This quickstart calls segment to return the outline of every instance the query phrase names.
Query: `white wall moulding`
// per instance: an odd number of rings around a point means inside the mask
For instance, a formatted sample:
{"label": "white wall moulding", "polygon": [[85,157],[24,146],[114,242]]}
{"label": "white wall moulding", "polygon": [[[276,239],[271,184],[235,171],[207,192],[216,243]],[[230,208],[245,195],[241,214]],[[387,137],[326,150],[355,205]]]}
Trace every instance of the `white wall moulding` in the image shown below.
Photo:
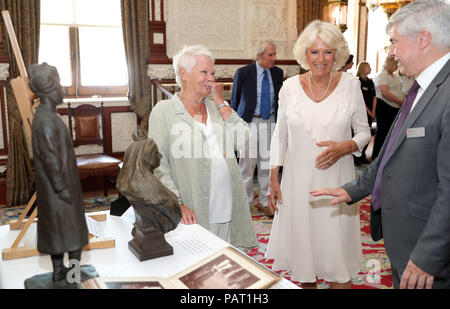
{"label": "white wall moulding", "polygon": [[[202,0],[165,0],[162,6],[160,2],[152,0],[152,8],[160,7],[164,11],[157,14],[151,14],[151,28],[153,23],[159,31],[163,31],[166,38],[164,48],[167,54],[164,59],[160,54],[158,49],[149,60],[148,75],[151,79],[163,80],[176,78],[170,61],[176,53],[186,45],[201,44],[211,50],[216,59],[216,77],[221,78],[233,78],[237,69],[253,61],[256,56],[255,46],[258,41],[265,40],[272,40],[277,46],[277,57],[280,61],[276,64],[284,68],[287,76],[298,74],[299,68],[293,57],[292,50],[297,38],[297,5],[296,0],[210,0],[206,2]],[[156,22],[158,14],[164,22],[163,27]]]}
{"label": "white wall moulding", "polygon": [[210,49],[214,54],[216,58],[243,58],[248,57],[245,53],[246,46],[244,36],[246,32],[247,15],[248,11],[248,0],[231,0],[225,1],[215,0],[211,0],[207,2],[199,0],[186,0],[182,1],[172,0],[168,0],[166,8],[168,12],[167,27],[167,54],[170,59],[185,45],[201,44]]}
{"label": "white wall moulding", "polygon": [[[148,70],[147,72],[150,79],[163,80],[171,79],[175,79],[175,75],[174,70],[172,65],[148,65]],[[243,64],[233,65],[234,64],[224,65],[219,65],[215,65],[216,74],[215,74],[217,78],[233,78],[235,73],[237,69],[243,66]],[[290,65],[277,65],[284,70],[285,77],[289,77],[294,75],[299,74],[300,68],[298,64],[294,64]]]}

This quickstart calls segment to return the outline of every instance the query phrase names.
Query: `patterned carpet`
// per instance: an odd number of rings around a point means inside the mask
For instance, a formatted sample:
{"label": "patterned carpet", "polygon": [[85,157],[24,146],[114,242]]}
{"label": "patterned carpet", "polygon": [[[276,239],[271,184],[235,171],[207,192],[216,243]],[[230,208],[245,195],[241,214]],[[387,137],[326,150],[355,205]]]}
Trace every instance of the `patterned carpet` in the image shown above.
{"label": "patterned carpet", "polygon": [[[392,283],[390,263],[387,257],[383,241],[374,242],[370,236],[370,225],[369,221],[370,209],[370,199],[367,198],[361,201],[360,208],[361,233],[363,252],[363,260],[361,264],[361,270],[356,277],[352,278],[352,289],[392,289]],[[264,215],[259,204],[252,208],[252,217],[260,247],[246,251],[247,254],[266,266],[272,269],[273,259],[265,259],[264,256],[270,234],[272,223],[272,219]],[[290,280],[297,285],[302,286],[299,282],[292,281],[290,271],[275,271],[279,274]],[[323,280],[318,280],[318,289],[325,289],[329,288],[329,284]]]}
{"label": "patterned carpet", "polygon": [[[373,242],[370,237],[369,214],[370,200],[367,198],[361,201],[360,210],[361,231],[363,252],[363,256],[364,260],[361,264],[361,270],[356,277],[352,279],[352,289],[388,289],[392,288],[392,284],[390,264],[382,241],[377,242]],[[259,204],[251,208],[252,217],[260,247],[247,251],[246,253],[269,268],[272,268],[273,260],[265,260],[264,255],[268,242],[272,224],[272,219],[264,215]],[[117,194],[106,197],[85,198],[86,212],[109,210],[111,202],[117,198]],[[23,210],[24,206],[8,208],[0,209],[0,224],[5,224],[10,220],[17,219]],[[319,279],[318,284],[319,289],[327,289],[329,286],[327,282]],[[281,275],[290,280],[290,271],[276,271]],[[255,186],[255,199],[257,199],[257,186]],[[298,282],[292,281],[296,284],[301,286]]]}
{"label": "patterned carpet", "polygon": [[[390,261],[387,256],[383,240],[375,242],[371,239],[370,232],[370,195],[364,199],[360,201],[360,218],[363,259],[361,263],[360,271],[356,277],[352,278],[352,289],[392,289],[392,282]],[[264,215],[262,211],[261,206],[256,203],[256,206],[252,207],[251,212],[259,244],[259,248],[254,248],[246,253],[267,267],[272,269],[273,259],[266,260],[264,256],[270,235],[272,223],[272,219]],[[301,287],[300,283],[291,280],[289,271],[275,271]],[[318,289],[325,289],[329,288],[329,283],[323,280],[318,280]],[[355,170],[356,176],[360,174],[367,165],[355,166]],[[259,189],[255,182],[254,189],[255,203],[257,201]]]}

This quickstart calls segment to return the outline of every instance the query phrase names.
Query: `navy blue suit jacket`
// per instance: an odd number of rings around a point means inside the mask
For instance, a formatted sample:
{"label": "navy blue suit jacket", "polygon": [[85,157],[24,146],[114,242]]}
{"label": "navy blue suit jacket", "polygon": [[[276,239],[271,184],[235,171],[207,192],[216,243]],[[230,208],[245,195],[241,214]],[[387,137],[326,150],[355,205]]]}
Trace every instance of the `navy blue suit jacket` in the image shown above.
{"label": "navy blue suit jacket", "polygon": [[[256,106],[257,94],[257,74],[256,61],[246,66],[239,68],[236,72],[234,77],[231,98],[231,106],[238,114],[241,118],[247,122],[251,122],[253,117]],[[278,109],[278,94],[283,82],[283,70],[275,66],[270,71],[274,89],[275,117]]]}

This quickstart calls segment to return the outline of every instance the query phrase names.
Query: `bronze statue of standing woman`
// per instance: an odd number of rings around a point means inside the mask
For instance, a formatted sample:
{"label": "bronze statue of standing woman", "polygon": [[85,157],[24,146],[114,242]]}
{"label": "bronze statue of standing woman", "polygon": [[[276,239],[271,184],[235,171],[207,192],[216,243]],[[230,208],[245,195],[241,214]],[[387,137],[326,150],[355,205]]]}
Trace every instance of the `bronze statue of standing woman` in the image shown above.
{"label": "bronze statue of standing woman", "polygon": [[56,106],[62,103],[64,94],[61,87],[59,75],[55,67],[44,63],[31,65],[28,71],[30,88],[40,100],[40,104],[37,109],[33,118],[32,129],[32,139],[33,159],[36,177],[36,187],[39,218],[37,225],[37,248],[39,252],[51,255],[53,267],[53,282],[65,280],[69,269],[64,266],[64,253],[68,251],[70,260],[74,259],[80,261],[82,248],[88,243],[88,232],[85,217],[85,208],[83,202],[81,185],[71,138],[68,129],[56,111]]}

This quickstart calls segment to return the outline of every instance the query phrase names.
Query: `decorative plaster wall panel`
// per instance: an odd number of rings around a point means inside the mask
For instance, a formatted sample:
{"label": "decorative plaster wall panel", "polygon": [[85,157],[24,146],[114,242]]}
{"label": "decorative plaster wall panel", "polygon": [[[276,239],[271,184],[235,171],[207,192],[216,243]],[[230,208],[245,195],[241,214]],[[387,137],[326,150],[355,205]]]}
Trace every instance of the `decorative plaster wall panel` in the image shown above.
{"label": "decorative plaster wall panel", "polygon": [[185,45],[201,44],[212,50],[215,56],[221,58],[227,55],[232,58],[243,58],[245,49],[244,34],[246,21],[245,14],[248,1],[238,0],[229,0],[225,1],[215,0],[203,1],[205,0],[168,0],[166,8],[168,12],[167,28],[167,54],[171,58]]}
{"label": "decorative plaster wall panel", "polygon": [[151,79],[175,79],[175,73],[172,65],[148,65],[147,69],[147,74],[150,78]]}
{"label": "decorative plaster wall panel", "polygon": [[5,145],[3,139],[3,133],[4,135],[3,128],[3,124],[1,115],[1,111],[0,113],[0,149],[6,148],[5,147]]}
{"label": "decorative plaster wall panel", "polygon": [[170,59],[185,45],[201,44],[211,50],[217,59],[251,59],[255,57],[254,44],[260,40],[273,40],[278,46],[277,55],[279,59],[292,59],[292,47],[297,35],[296,24],[296,0],[250,0],[210,0],[206,2],[202,0],[168,0],[165,9],[167,13],[167,54]]}
{"label": "decorative plaster wall panel", "polygon": [[137,129],[137,117],[135,113],[111,113],[111,123],[112,145],[112,152],[125,152],[128,147],[132,142],[132,135]]}
{"label": "decorative plaster wall panel", "polygon": [[162,33],[153,33],[153,42],[156,44],[164,44],[164,37]]}
{"label": "decorative plaster wall panel", "polygon": [[[9,77],[9,63],[0,63],[0,80],[4,81],[5,80]],[[6,144],[5,146],[3,139],[4,134],[7,134],[7,132],[3,132],[3,124],[1,110],[0,113],[0,147],[1,149],[5,148]],[[5,119],[8,119],[7,108],[6,91],[6,87],[3,87],[3,93],[4,97],[3,97],[5,104],[4,103],[5,115]],[[8,131],[8,123],[6,123],[6,128]]]}
{"label": "decorative plaster wall panel", "polygon": [[[148,76],[152,79],[159,79],[157,80],[166,79],[175,79],[175,75],[174,70],[172,65],[148,65]],[[214,75],[218,78],[233,78],[236,70],[245,65],[215,65],[216,74]],[[283,69],[285,77],[289,77],[294,75],[299,74],[299,65],[280,65],[279,67]]]}
{"label": "decorative plaster wall panel", "polygon": [[9,76],[9,63],[0,63],[0,80],[6,80]]}
{"label": "decorative plaster wall panel", "polygon": [[150,19],[153,13],[154,13],[156,22],[157,21],[162,21],[161,14],[161,0],[154,0],[154,4],[155,4],[154,8],[154,12],[152,12],[152,7],[151,2],[153,1],[149,0],[147,1],[150,1],[149,10],[150,8]]}

